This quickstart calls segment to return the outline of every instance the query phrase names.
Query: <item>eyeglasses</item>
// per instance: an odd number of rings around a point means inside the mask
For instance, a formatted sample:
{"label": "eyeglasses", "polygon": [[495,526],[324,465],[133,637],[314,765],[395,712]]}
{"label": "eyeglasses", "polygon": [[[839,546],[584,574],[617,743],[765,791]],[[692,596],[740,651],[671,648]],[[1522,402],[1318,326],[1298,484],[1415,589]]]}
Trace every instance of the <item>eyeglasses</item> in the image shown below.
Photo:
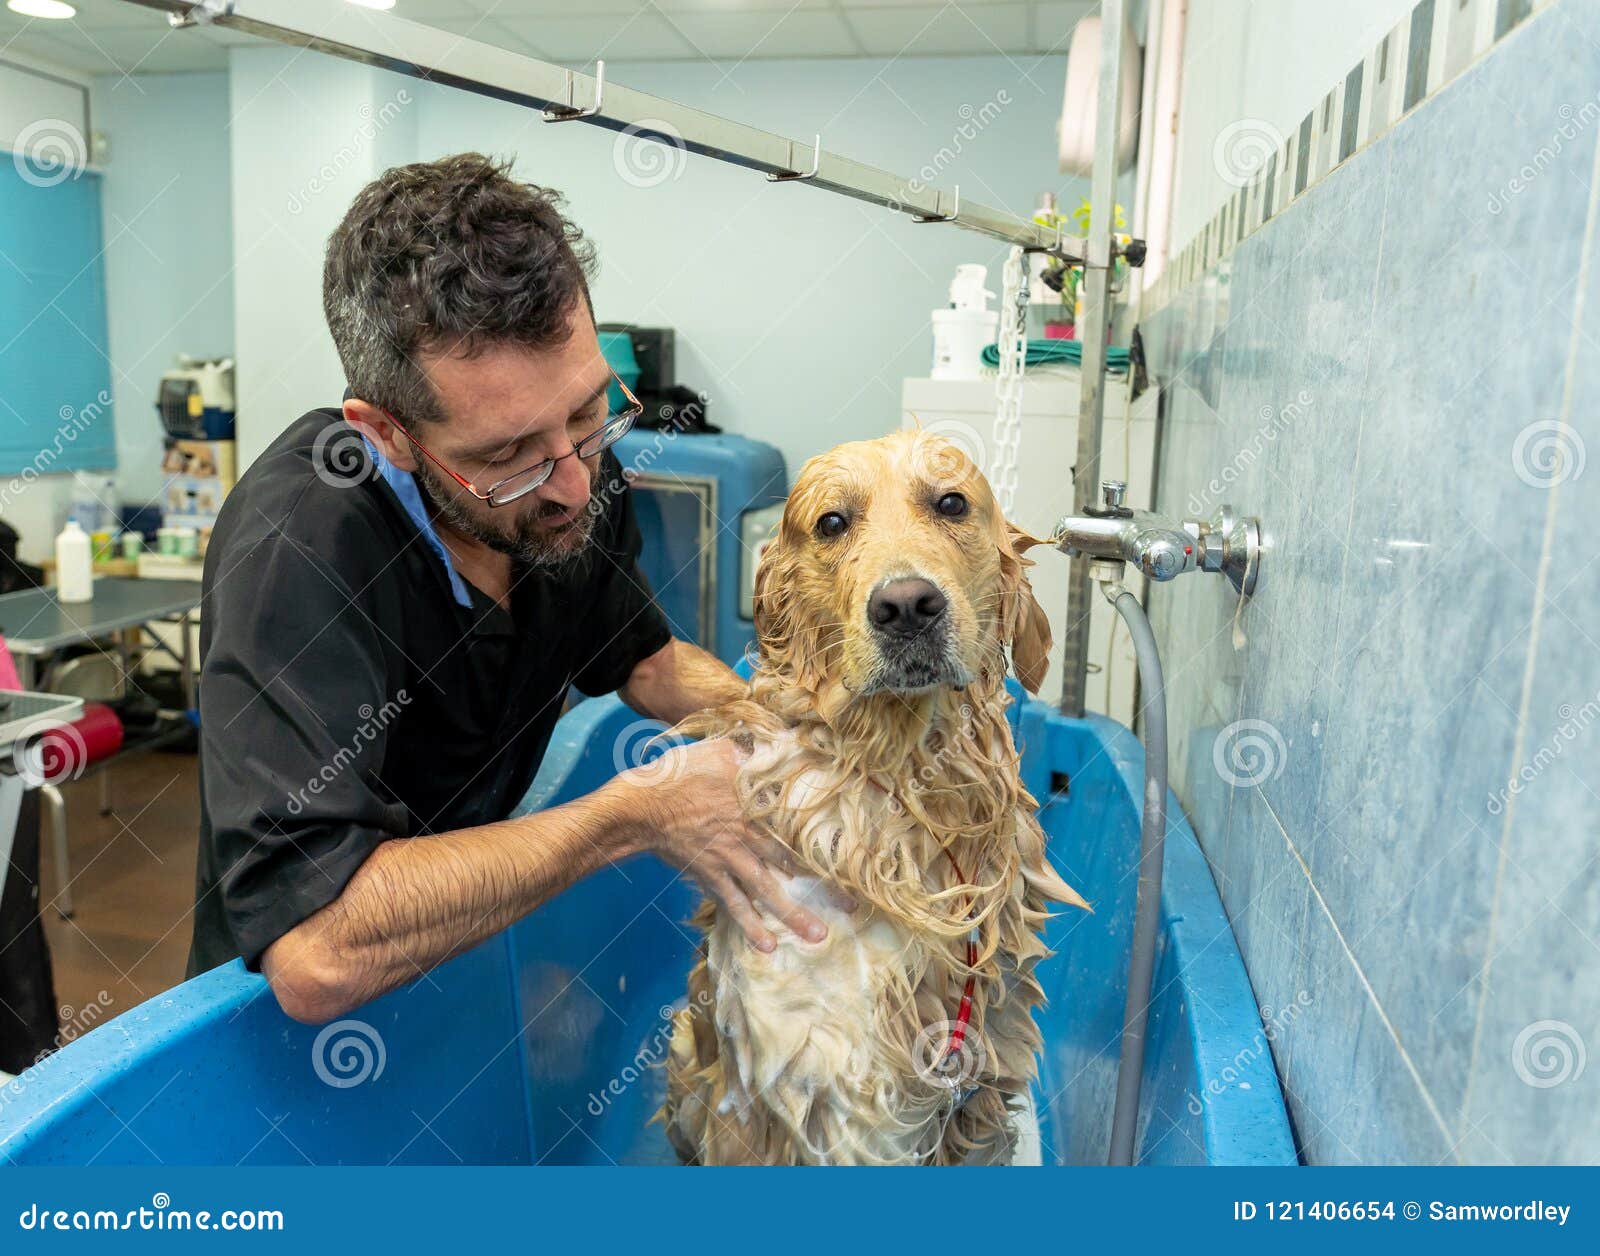
{"label": "eyeglasses", "polygon": [[557,463],[568,457],[593,458],[614,444],[631,429],[644,406],[612,369],[612,376],[628,403],[626,409],[610,416],[600,428],[579,440],[568,453],[552,458],[546,458],[522,470],[493,482],[482,492],[469,480],[447,466],[410,433],[391,413],[379,406],[380,412],[435,465],[473,497],[493,507],[508,505],[538,488],[549,479]]}

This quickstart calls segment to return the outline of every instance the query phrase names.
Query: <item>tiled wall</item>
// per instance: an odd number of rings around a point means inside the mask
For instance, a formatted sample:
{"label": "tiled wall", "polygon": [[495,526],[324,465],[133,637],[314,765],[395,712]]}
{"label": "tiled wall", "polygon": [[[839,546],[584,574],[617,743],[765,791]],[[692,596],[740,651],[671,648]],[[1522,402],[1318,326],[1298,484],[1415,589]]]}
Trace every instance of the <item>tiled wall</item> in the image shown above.
{"label": "tiled wall", "polygon": [[1312,1163],[1600,1162],[1600,268],[1595,262],[1600,116],[1600,0],[1564,0],[1532,13],[1478,60],[1233,246],[1226,259],[1169,288],[1145,335],[1166,403],[1160,508],[1181,515],[1225,501],[1264,518],[1269,546],[1260,591],[1237,620],[1229,586],[1191,575],[1150,594],[1169,673],[1174,785],[1210,859],[1267,1021],[1305,1159]]}

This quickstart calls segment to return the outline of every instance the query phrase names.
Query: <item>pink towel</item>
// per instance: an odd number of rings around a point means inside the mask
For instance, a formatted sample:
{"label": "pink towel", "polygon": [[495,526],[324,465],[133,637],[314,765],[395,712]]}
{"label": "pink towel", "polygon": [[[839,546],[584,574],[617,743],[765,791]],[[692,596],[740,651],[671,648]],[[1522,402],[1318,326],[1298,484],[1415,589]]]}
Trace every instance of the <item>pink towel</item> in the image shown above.
{"label": "pink towel", "polygon": [[21,688],[20,680],[12,657],[5,645],[4,637],[0,637],[0,689],[6,689],[17,690]]}

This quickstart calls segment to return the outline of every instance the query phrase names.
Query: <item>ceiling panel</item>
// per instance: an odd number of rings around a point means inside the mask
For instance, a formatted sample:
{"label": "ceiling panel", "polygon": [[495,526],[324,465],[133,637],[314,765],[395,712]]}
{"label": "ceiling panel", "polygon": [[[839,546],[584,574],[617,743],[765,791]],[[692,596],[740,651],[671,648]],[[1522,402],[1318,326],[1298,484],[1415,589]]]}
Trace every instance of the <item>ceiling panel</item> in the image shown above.
{"label": "ceiling panel", "polygon": [[494,16],[474,16],[456,19],[441,19],[428,23],[448,33],[524,55],[536,55],[534,50],[523,39],[507,28]]}
{"label": "ceiling panel", "polygon": [[[972,55],[1064,52],[1073,24],[1095,7],[1091,0],[960,0],[960,4],[941,4],[934,0],[397,0],[394,14],[509,49],[567,63],[586,64],[601,56],[612,60],[647,59]],[[65,22],[23,18],[0,7],[0,57],[7,47],[82,73],[218,69],[226,67],[226,45],[255,43],[254,37],[214,28],[171,31],[164,14],[119,0],[74,0],[79,15]]]}
{"label": "ceiling panel", "polygon": [[836,57],[859,55],[861,49],[842,16],[837,11],[774,10],[757,13],[674,12],[668,17],[700,54],[709,58]]}
{"label": "ceiling panel", "polygon": [[497,10],[494,17],[546,59],[564,63],[586,64],[597,59],[619,60],[636,59],[679,59],[694,55],[694,50],[665,18],[655,13],[611,14],[587,14],[583,17],[507,17]]}
{"label": "ceiling panel", "polygon": [[495,6],[483,0],[397,0],[397,5],[393,11],[395,15],[430,24],[440,24],[440,20],[448,20],[479,17]]}
{"label": "ceiling panel", "polygon": [[1028,5],[1018,4],[986,6],[924,5],[850,9],[847,16],[868,55],[889,57],[927,55],[992,55],[997,52],[1024,53],[1029,49]]}

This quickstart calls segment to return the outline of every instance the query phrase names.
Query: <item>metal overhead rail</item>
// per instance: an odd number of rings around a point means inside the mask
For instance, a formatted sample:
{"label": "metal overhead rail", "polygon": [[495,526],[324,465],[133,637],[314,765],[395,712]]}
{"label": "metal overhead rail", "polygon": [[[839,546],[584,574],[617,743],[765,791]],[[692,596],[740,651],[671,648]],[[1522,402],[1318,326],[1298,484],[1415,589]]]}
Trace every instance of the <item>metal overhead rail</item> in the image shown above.
{"label": "metal overhead rail", "polygon": [[916,222],[945,222],[1028,248],[1046,250],[1074,263],[1083,259],[1083,241],[1052,228],[961,197],[959,187],[946,192],[824,150],[820,141],[798,141],[605,81],[602,61],[593,77],[364,7],[324,0],[124,0],[166,12],[174,26],[215,24],[542,111],[547,122],[580,121],[615,131],[624,131],[769,175],[777,181],[797,181],[911,215]]}

